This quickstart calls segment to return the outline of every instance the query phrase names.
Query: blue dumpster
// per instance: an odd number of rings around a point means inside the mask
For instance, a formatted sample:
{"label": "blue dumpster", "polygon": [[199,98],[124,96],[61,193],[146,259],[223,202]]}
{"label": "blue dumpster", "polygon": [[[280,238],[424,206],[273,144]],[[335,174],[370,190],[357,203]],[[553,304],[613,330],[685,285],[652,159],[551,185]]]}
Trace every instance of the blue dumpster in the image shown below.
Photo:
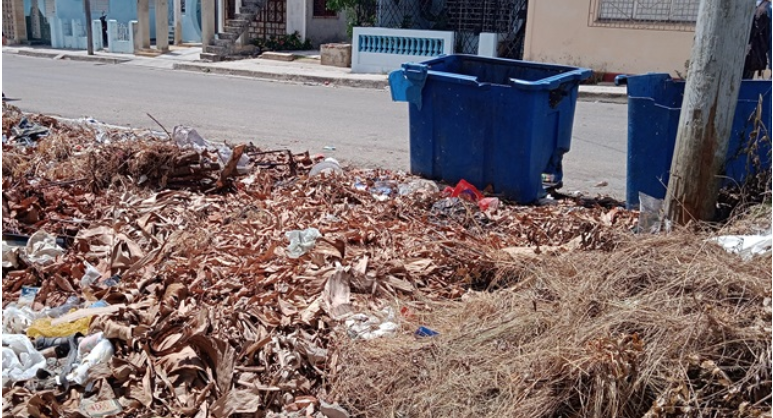
{"label": "blue dumpster", "polygon": [[[618,76],[616,84],[627,84],[628,96],[628,146],[626,202],[627,208],[636,208],[639,204],[639,192],[661,199],[665,197],[677,133],[685,85],[684,81],[672,80],[668,74],[655,73],[635,76]],[[750,138],[753,128],[753,118],[759,101],[762,97],[762,121],[767,130],[771,125],[771,82],[760,80],[742,80],[733,122],[724,172],[725,179],[724,184],[742,184],[750,169],[748,155],[744,152],[754,138]],[[757,152],[763,169],[769,170],[771,166],[770,141],[758,144]]]}
{"label": "blue dumpster", "polygon": [[464,55],[449,55],[417,64],[409,63],[389,75],[393,101],[409,101],[410,135],[410,169],[413,174],[454,184],[464,179],[481,189],[491,186],[494,193],[523,204],[532,202],[543,196],[542,174],[551,174],[557,183],[562,179],[562,157],[570,148],[571,134],[579,83],[593,74],[589,69],[520,61]]}

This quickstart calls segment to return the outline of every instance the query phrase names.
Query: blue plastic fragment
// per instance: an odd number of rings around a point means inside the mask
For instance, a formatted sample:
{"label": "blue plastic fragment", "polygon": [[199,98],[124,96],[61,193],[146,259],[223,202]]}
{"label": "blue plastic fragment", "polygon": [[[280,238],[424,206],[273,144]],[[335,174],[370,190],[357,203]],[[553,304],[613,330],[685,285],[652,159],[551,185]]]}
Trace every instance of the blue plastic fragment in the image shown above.
{"label": "blue plastic fragment", "polygon": [[420,326],[414,334],[418,337],[431,337],[439,335],[439,333],[426,327],[422,326]]}

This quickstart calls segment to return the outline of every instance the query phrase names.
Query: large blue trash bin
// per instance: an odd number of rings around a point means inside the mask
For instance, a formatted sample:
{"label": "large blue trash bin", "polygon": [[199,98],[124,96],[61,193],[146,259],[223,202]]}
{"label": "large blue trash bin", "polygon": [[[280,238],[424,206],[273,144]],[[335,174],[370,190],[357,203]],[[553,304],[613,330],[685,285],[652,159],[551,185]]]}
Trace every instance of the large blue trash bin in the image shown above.
{"label": "large blue trash bin", "polygon": [[[635,76],[618,76],[616,84],[627,84],[628,98],[628,146],[626,192],[626,206],[630,209],[639,207],[639,192],[661,199],[665,197],[677,133],[685,85],[684,81],[673,80],[668,74],[653,73]],[[760,98],[762,98],[762,121],[766,129],[771,126],[771,82],[762,80],[743,80],[741,86],[730,137],[724,172],[725,184],[733,183],[742,184],[749,171],[748,154],[743,152],[754,138],[750,138],[753,128],[753,118]],[[758,155],[763,169],[769,170],[771,166],[770,142],[759,141]]]}
{"label": "large blue trash bin", "polygon": [[523,204],[530,203],[543,196],[542,174],[551,174],[557,182],[562,178],[562,156],[570,149],[571,135],[579,82],[591,76],[591,70],[557,65],[464,55],[447,55],[418,64],[404,64],[401,69],[389,74],[393,101],[409,101],[410,135],[410,165],[411,173],[453,184],[464,179],[481,189],[491,186],[496,194]]}

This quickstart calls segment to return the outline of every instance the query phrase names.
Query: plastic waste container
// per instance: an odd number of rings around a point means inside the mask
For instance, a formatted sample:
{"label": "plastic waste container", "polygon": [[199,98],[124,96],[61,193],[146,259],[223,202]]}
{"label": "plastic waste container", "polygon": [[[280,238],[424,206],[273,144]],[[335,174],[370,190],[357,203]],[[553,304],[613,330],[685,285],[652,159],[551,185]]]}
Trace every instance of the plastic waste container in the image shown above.
{"label": "plastic waste container", "polygon": [[[685,85],[684,81],[673,80],[668,74],[653,73],[635,76],[617,76],[616,84],[626,84],[628,93],[628,144],[626,194],[626,205],[629,209],[639,207],[639,192],[661,199],[665,197],[677,133]],[[749,173],[750,167],[747,150],[752,142],[759,142],[755,154],[760,157],[760,168],[769,170],[771,166],[771,153],[770,141],[757,141],[761,136],[751,138],[758,101],[762,98],[762,122],[767,130],[771,125],[771,82],[764,80],[742,80],[732,126],[724,172],[726,179],[723,184],[736,183],[741,184]]]}
{"label": "plastic waste container", "polygon": [[403,64],[402,68],[391,73],[389,78],[393,101],[409,101],[410,137],[410,169],[413,174],[454,184],[463,179],[482,189],[492,186],[493,192],[520,203],[530,203],[543,196],[542,174],[551,174],[557,183],[562,179],[562,156],[570,150],[571,134],[579,83],[592,75],[591,70],[574,67],[465,55],[448,55],[420,63]]}

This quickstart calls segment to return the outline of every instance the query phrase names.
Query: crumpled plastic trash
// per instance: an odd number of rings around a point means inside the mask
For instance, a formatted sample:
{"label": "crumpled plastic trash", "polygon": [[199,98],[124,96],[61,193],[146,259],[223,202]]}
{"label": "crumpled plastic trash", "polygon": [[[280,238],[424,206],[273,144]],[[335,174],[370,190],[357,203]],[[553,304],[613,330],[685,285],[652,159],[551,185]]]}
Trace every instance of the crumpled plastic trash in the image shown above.
{"label": "crumpled plastic trash", "polygon": [[34,302],[35,298],[39,292],[41,288],[39,287],[26,286],[22,286],[18,303],[19,306],[31,306]]}
{"label": "crumpled plastic trash", "polygon": [[769,252],[773,249],[773,232],[770,231],[763,235],[729,235],[712,238],[711,240],[723,247],[726,251],[740,255],[743,260],[747,261],[751,259],[755,256],[765,254]]}
{"label": "crumpled plastic trash", "polygon": [[393,192],[395,188],[396,183],[394,181],[390,181],[378,180],[380,181],[375,181],[373,185],[370,189],[371,194],[374,199],[378,201],[383,202],[389,199]]}
{"label": "crumpled plastic trash", "polygon": [[27,336],[34,338],[43,337],[64,337],[79,333],[86,335],[88,332],[92,316],[88,316],[71,322],[60,323],[56,325],[52,325],[53,318],[46,317],[34,320],[27,330],[26,332]]}
{"label": "crumpled plastic trash", "polygon": [[57,318],[64,315],[68,313],[73,309],[79,307],[79,298],[76,296],[69,296],[66,302],[58,307],[49,309],[45,312],[45,316],[52,318]]}
{"label": "crumpled plastic trash", "polygon": [[84,265],[86,266],[86,270],[80,281],[80,286],[82,289],[90,286],[98,281],[102,276],[101,272],[89,263],[84,261]]}
{"label": "crumpled plastic trash", "polygon": [[641,192],[639,192],[640,212],[638,226],[639,233],[640,232],[656,234],[665,228],[666,232],[670,230],[670,222],[664,217],[663,210],[663,199],[658,199]]}
{"label": "crumpled plastic trash", "polygon": [[2,318],[3,322],[2,334],[24,334],[26,331],[36,319],[42,316],[41,313],[36,312],[27,306],[22,307],[12,306],[8,306],[3,312]]}
{"label": "crumpled plastic trash", "polygon": [[454,188],[446,187],[443,191],[444,195],[451,198],[460,198],[478,204],[479,209],[483,212],[489,211],[494,212],[498,209],[500,202],[498,198],[494,197],[485,197],[475,186],[464,180],[460,180]]}
{"label": "crumpled plastic trash", "polygon": [[415,332],[414,335],[421,338],[424,337],[433,337],[439,335],[439,333],[429,328],[424,326],[420,326]]}
{"label": "crumpled plastic trash", "polygon": [[464,180],[460,180],[454,188],[448,187],[444,189],[443,193],[451,197],[458,197],[462,199],[467,200],[471,202],[477,202],[484,198],[483,194],[473,185],[468,182]]}
{"label": "crumpled plastic trash", "polygon": [[500,204],[500,200],[495,197],[487,197],[478,201],[478,205],[481,211],[485,212],[488,211],[495,212],[498,208]]}
{"label": "crumpled plastic trash", "polygon": [[[204,151],[216,152],[219,156],[221,167],[225,167],[232,157],[233,151],[230,147],[222,143],[213,143],[203,138],[195,129],[184,126],[175,126],[172,133],[172,139],[182,148],[193,148],[200,154]],[[240,174],[246,174],[248,171],[249,159],[246,155],[242,155],[237,164],[237,172]]]}
{"label": "crumpled plastic trash", "polygon": [[49,129],[37,124],[31,122],[25,117],[21,119],[18,125],[12,128],[12,142],[25,146],[32,147],[36,146],[36,142],[41,138],[47,136],[49,133]]}
{"label": "crumpled plastic trash", "polygon": [[65,378],[67,381],[75,383],[82,386],[88,381],[89,370],[96,365],[99,364],[108,362],[114,355],[114,350],[112,345],[109,340],[102,338],[84,358],[80,359],[80,364],[70,373]]}
{"label": "crumpled plastic trash", "polygon": [[20,253],[24,250],[24,246],[16,244],[12,241],[2,240],[2,267],[3,271],[14,269],[18,269],[20,266],[19,261],[19,257]]}
{"label": "crumpled plastic trash", "polygon": [[378,338],[384,336],[395,334],[400,327],[394,320],[394,312],[389,306],[380,312],[384,315],[384,320],[375,316],[371,316],[361,313],[352,315],[345,323],[348,335],[353,339],[363,339],[368,340]]}
{"label": "crumpled plastic trash", "polygon": [[415,179],[409,182],[399,185],[398,190],[398,194],[402,196],[407,195],[413,194],[419,192],[423,192],[434,193],[439,192],[439,188],[437,184],[433,181],[424,179]]}
{"label": "crumpled plastic trash", "polygon": [[53,235],[41,230],[33,234],[29,239],[25,248],[26,259],[33,264],[46,265],[51,263],[60,255],[64,254],[65,250],[58,245],[56,241],[56,236]]}
{"label": "crumpled plastic trash", "polygon": [[344,172],[339,163],[335,158],[326,158],[325,160],[314,165],[311,169],[309,173],[309,177],[313,177],[317,176],[321,174],[330,175]]}
{"label": "crumpled plastic trash", "polygon": [[316,239],[322,237],[322,235],[318,229],[314,228],[308,228],[304,230],[294,230],[286,232],[286,237],[291,241],[287,248],[287,253],[288,257],[295,259],[300,257],[312,249],[316,243]]}
{"label": "crumpled plastic trash", "polygon": [[2,334],[2,377],[3,387],[8,382],[14,382],[23,381],[35,378],[38,370],[46,366],[46,360],[41,353],[36,350],[29,339],[25,335],[17,334]]}

